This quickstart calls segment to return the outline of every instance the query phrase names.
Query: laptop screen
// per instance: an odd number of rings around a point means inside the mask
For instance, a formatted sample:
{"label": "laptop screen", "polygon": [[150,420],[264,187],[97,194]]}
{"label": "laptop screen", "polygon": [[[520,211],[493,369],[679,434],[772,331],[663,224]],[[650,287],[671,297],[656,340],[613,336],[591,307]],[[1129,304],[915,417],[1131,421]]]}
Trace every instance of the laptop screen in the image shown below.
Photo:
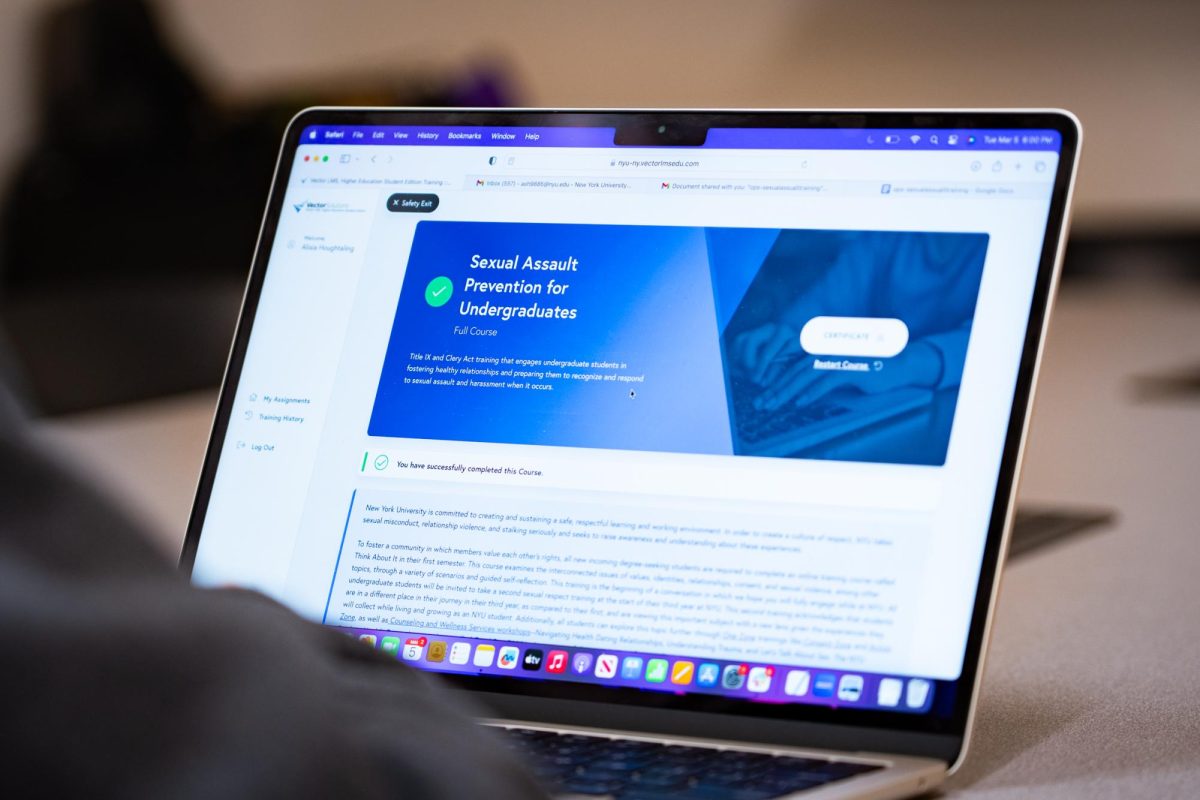
{"label": "laptop screen", "polygon": [[419,669],[470,676],[483,688],[541,684],[652,702],[664,695],[791,707],[799,717],[814,706],[945,716],[963,666],[1062,145],[1058,131],[1021,129],[708,127],[685,146],[655,147],[654,130],[628,144],[613,125],[421,124],[398,116],[390,125],[296,123],[286,146],[232,372],[192,574],[198,584],[249,586]]}

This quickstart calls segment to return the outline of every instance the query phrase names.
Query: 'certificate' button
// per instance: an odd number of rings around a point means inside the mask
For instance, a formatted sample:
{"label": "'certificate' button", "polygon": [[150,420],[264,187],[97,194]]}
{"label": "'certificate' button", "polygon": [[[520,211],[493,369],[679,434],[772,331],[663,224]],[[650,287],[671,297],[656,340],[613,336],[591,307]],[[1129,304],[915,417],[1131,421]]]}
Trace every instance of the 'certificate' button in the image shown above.
{"label": "'certificate' button", "polygon": [[902,320],[893,318],[847,317],[819,316],[811,319],[805,324],[800,333],[800,346],[811,355],[829,355],[886,358],[897,355],[907,346],[910,331]]}

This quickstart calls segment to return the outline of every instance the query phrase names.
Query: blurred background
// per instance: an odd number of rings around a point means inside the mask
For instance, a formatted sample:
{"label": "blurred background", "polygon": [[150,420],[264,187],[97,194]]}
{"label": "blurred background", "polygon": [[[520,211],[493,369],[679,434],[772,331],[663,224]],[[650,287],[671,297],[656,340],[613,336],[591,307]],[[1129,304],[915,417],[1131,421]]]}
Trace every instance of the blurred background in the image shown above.
{"label": "blurred background", "polygon": [[219,381],[282,129],[294,111],[308,104],[746,107],[1062,106],[1081,116],[1087,131],[1067,273],[1069,279],[1188,283],[1200,278],[1200,3],[1014,0],[1004,2],[794,0],[567,3],[506,2],[409,3],[392,0],[6,0],[0,10],[0,220],[0,323],[31,408],[41,414],[64,414],[215,386]]}

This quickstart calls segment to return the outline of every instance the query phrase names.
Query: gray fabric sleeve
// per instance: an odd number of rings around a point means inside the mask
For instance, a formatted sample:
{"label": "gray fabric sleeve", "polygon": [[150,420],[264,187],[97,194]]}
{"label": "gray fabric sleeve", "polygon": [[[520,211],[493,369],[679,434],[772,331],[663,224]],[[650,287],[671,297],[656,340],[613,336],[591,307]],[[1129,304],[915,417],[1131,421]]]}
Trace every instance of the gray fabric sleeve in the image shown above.
{"label": "gray fabric sleeve", "polygon": [[25,435],[13,406],[0,401],[0,641],[0,746],[4,747],[6,795],[26,797],[223,798],[482,798],[504,800],[542,796],[540,790],[488,731],[469,721],[472,710],[434,679],[406,667],[332,629],[312,624],[259,594],[195,589],[104,499],[40,455]]}

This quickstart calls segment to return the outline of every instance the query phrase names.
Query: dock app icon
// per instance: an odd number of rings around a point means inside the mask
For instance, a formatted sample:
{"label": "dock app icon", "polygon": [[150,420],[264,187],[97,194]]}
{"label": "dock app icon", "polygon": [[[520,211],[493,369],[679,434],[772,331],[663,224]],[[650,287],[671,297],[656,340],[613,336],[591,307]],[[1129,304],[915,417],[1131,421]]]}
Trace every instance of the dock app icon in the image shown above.
{"label": "dock app icon", "polygon": [[544,656],[544,652],[540,649],[526,649],[522,664],[522,668],[527,671],[537,671],[541,669]]}
{"label": "dock app icon", "polygon": [[744,686],[746,679],[747,669],[746,665],[727,665],[722,672],[722,687],[728,690],[736,690],[740,689]]}
{"label": "dock app icon", "polygon": [[791,670],[787,675],[785,685],[785,695],[797,697],[808,693],[810,682],[810,672],[803,670]]}
{"label": "dock app icon", "polygon": [[621,673],[622,680],[638,680],[641,676],[644,663],[642,657],[629,656],[624,659],[622,666]]}
{"label": "dock app icon", "polygon": [[456,642],[451,645],[449,657],[449,663],[457,665],[463,665],[467,664],[470,657],[471,649],[471,644],[464,642]]}
{"label": "dock app icon", "polygon": [[512,646],[506,646],[500,648],[498,656],[497,666],[502,669],[511,670],[516,668],[519,658],[519,648]]}
{"label": "dock app icon", "polygon": [[619,657],[612,654],[600,654],[596,660],[596,668],[595,673],[596,677],[604,679],[612,679],[616,674],[618,669]]}
{"label": "dock app icon", "polygon": [[695,670],[694,663],[690,661],[676,661],[671,670],[671,683],[679,685],[687,685],[692,682]]}
{"label": "dock app icon", "polygon": [[473,665],[477,667],[486,668],[491,666],[496,653],[496,649],[494,645],[486,644],[481,644],[476,647],[475,654],[473,660]]}
{"label": "dock app icon", "polygon": [[402,658],[407,661],[419,661],[423,656],[427,642],[426,637],[406,638],[402,654]]}
{"label": "dock app icon", "polygon": [[837,696],[839,700],[846,702],[857,702],[861,697],[864,685],[864,681],[861,675],[844,675],[839,682]]}
{"label": "dock app icon", "polygon": [[830,673],[818,673],[815,677],[812,686],[812,692],[814,697],[823,698],[829,698],[834,696],[836,684],[836,676]]}
{"label": "dock app icon", "polygon": [[759,693],[764,693],[769,690],[772,680],[774,672],[773,667],[753,667],[749,672],[747,687],[750,692]]}
{"label": "dock app icon", "polygon": [[560,674],[566,671],[568,655],[566,651],[558,650],[551,650],[547,656],[546,665],[546,672],[553,674]]}

